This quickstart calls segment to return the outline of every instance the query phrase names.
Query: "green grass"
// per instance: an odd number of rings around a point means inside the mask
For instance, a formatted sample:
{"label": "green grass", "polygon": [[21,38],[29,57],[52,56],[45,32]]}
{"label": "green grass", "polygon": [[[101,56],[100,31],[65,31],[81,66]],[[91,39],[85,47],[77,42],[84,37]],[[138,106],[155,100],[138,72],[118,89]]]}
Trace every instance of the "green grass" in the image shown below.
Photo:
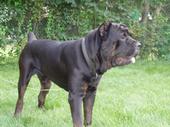
{"label": "green grass", "polygon": [[[105,74],[101,80],[97,94],[93,115],[93,122],[92,127],[170,127],[170,62],[161,61],[153,62],[139,61],[135,64],[126,66],[112,69]],[[66,127],[71,127],[72,123],[69,106],[67,99],[68,93],[61,89],[55,85],[52,86],[52,89],[48,95],[45,106],[46,106],[46,110],[41,110],[37,108],[37,98],[39,91],[39,82],[34,76],[30,83],[25,96],[25,103],[22,115],[19,119],[13,118],[13,114],[17,97],[17,91],[18,69],[16,65],[9,64],[7,65],[0,65],[0,127]]]}

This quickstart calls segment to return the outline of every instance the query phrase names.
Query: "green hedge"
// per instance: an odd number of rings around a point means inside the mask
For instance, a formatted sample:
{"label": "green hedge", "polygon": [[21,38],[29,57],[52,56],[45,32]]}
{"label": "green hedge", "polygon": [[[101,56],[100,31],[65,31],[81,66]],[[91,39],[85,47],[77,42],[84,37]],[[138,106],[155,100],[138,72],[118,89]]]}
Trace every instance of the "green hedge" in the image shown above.
{"label": "green hedge", "polygon": [[[22,46],[25,42],[29,31],[33,31],[40,38],[46,38],[60,40],[76,39],[83,36],[91,30],[95,28],[104,21],[108,20],[112,20],[114,22],[122,23],[126,24],[130,27],[131,31],[136,38],[142,42],[142,50],[140,56],[147,59],[152,60],[156,59],[160,57],[165,58],[169,58],[170,56],[169,51],[170,53],[170,22],[168,17],[170,17],[168,13],[170,10],[170,2],[167,0],[159,0],[161,1],[151,0],[148,1],[144,0],[133,0],[129,1],[119,0],[95,0],[95,2],[91,0],[35,0],[29,0],[25,1],[19,0],[6,0],[1,2],[0,9],[0,57],[10,57],[17,56]],[[145,8],[144,4],[150,6],[149,11],[152,16],[152,20],[147,20],[147,22],[140,22],[139,19],[142,15]]]}

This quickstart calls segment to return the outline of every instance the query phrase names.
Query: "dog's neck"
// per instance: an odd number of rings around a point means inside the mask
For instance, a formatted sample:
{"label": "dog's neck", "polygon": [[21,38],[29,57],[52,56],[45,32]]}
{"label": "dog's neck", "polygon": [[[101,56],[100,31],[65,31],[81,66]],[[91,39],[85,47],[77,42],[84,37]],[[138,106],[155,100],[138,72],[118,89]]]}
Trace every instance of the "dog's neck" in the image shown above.
{"label": "dog's neck", "polygon": [[83,38],[82,41],[81,46],[83,55],[86,62],[91,71],[92,75],[93,75],[97,77],[98,75],[96,72],[96,66],[94,60],[90,58],[88,53],[87,50],[86,43],[85,42],[85,38]]}
{"label": "dog's neck", "polygon": [[[95,31],[97,30],[93,31],[88,35],[84,38],[82,39],[82,43],[81,45],[83,54],[87,64],[93,74],[94,75],[99,74],[103,74],[99,71],[99,67],[100,69],[102,62],[101,64],[100,51],[100,41],[99,39],[98,41],[99,37],[97,37],[97,31]],[[87,51],[88,48],[88,53]]]}
{"label": "dog's neck", "polygon": [[89,57],[88,53],[87,52],[85,41],[85,38],[82,38],[81,48],[82,48],[83,55],[88,66],[89,67],[91,68],[93,65],[92,61]]}

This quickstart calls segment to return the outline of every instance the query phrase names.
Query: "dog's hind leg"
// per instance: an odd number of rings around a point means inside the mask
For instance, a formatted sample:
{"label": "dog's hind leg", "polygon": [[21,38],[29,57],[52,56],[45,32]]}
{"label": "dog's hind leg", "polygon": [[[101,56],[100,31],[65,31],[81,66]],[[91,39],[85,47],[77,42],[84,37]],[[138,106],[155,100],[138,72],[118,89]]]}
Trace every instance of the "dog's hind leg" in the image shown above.
{"label": "dog's hind leg", "polygon": [[27,87],[29,82],[32,75],[33,68],[32,68],[31,64],[31,60],[29,59],[20,57],[19,66],[19,72],[20,70],[18,85],[18,99],[16,105],[14,116],[18,116],[22,111],[23,107],[23,102],[25,91]]}
{"label": "dog's hind leg", "polygon": [[40,108],[44,107],[46,95],[47,95],[51,86],[51,82],[50,81],[46,76],[42,76],[38,75],[38,77],[40,81],[41,87],[40,92],[38,96],[38,107]]}

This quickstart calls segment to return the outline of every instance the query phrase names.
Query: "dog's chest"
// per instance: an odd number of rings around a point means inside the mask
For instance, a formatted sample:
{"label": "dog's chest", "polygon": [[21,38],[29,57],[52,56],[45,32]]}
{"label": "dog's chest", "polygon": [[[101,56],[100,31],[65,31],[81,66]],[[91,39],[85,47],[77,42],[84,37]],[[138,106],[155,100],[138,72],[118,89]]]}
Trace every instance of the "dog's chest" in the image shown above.
{"label": "dog's chest", "polygon": [[88,87],[89,87],[88,83],[84,82],[81,87],[81,91],[83,96],[85,96],[87,92]]}
{"label": "dog's chest", "polygon": [[98,85],[99,80],[96,78],[95,79],[93,78],[94,79],[89,82],[83,82],[83,84],[81,86],[81,92],[84,97],[87,93],[88,92],[92,92],[96,90]]}

